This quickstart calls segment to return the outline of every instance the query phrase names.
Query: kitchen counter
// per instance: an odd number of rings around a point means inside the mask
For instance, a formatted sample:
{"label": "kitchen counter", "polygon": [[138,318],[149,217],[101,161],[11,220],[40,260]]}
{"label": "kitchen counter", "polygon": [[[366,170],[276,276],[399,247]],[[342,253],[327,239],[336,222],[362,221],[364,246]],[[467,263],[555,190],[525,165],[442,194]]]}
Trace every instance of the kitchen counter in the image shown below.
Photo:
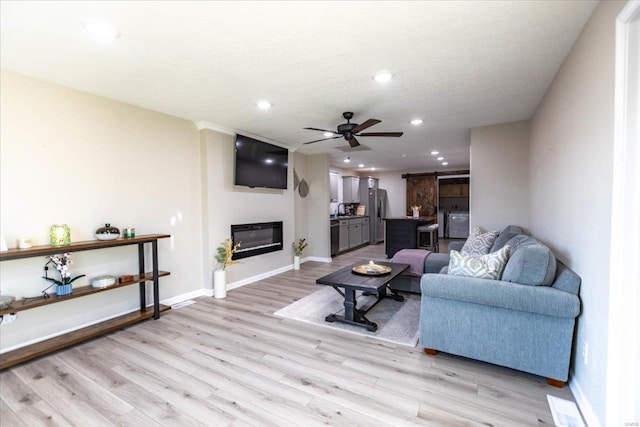
{"label": "kitchen counter", "polygon": [[416,218],[410,217],[389,217],[384,218],[385,224],[385,251],[388,258],[392,258],[396,252],[402,249],[416,249],[418,244],[417,237],[417,228],[422,225],[428,225],[436,222],[436,217],[420,217]]}
{"label": "kitchen counter", "polygon": [[352,216],[344,215],[343,215],[335,217],[336,216],[330,216],[330,219],[333,220],[354,219],[363,218],[368,218],[368,216],[364,216],[350,215]]}
{"label": "kitchen counter", "polygon": [[382,219],[385,220],[389,220],[394,221],[398,220],[403,221],[416,221],[433,223],[436,221],[436,217],[420,217],[416,218],[409,216],[405,216],[407,217],[386,217]]}

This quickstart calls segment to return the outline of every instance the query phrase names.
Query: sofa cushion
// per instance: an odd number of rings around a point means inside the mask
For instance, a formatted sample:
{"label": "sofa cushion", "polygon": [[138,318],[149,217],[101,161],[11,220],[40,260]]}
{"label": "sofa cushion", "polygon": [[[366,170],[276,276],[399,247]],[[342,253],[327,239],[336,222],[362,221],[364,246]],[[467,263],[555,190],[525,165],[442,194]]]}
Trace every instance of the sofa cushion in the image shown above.
{"label": "sofa cushion", "polygon": [[451,256],[448,271],[449,275],[464,276],[496,280],[500,279],[508,259],[510,247],[505,246],[495,253],[483,255],[470,255],[455,251],[451,251]]}
{"label": "sofa cushion", "polygon": [[504,246],[507,242],[515,236],[519,234],[525,234],[524,230],[521,227],[513,225],[509,225],[499,232],[498,236],[495,240],[489,252],[494,252],[498,250]]}
{"label": "sofa cushion", "polygon": [[542,286],[548,286],[552,284],[554,280],[556,271],[556,260],[554,255],[549,248],[534,238],[526,235],[518,235],[509,240],[508,245],[511,246],[511,254],[503,273],[502,280],[525,285]]}
{"label": "sofa cushion", "polygon": [[498,231],[492,231],[486,232],[480,226],[475,226],[472,230],[463,247],[460,252],[470,255],[481,255],[488,254],[495,240],[498,235]]}

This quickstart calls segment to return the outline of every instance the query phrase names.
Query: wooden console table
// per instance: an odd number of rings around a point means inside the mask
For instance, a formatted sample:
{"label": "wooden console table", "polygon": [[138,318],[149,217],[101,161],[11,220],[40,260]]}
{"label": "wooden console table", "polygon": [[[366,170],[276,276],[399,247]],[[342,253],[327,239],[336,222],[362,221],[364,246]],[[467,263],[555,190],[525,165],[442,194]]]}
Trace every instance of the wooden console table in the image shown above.
{"label": "wooden console table", "polygon": [[[118,283],[105,288],[95,288],[91,286],[74,287],[71,295],[58,296],[54,294],[47,298],[24,299],[13,302],[9,308],[0,310],[0,315],[32,309],[46,305],[57,303],[139,283],[140,310],[68,333],[11,351],[0,354],[0,371],[15,365],[121,328],[152,317],[157,320],[161,313],[171,308],[159,304],[159,277],[169,276],[169,272],[158,270],[158,252],[157,245],[158,239],[169,238],[167,234],[150,234],[127,239],[119,238],[114,240],[104,241],[99,240],[78,242],[63,246],[53,246],[49,245],[39,246],[28,249],[11,249],[7,251],[0,252],[0,261],[5,261],[51,255],[69,252],[74,252],[132,245],[138,245],[138,256],[139,274],[134,276],[134,280],[124,283]],[[145,272],[144,247],[146,243],[151,243],[152,251],[152,272]],[[146,304],[146,282],[153,282],[153,310],[148,310]]]}

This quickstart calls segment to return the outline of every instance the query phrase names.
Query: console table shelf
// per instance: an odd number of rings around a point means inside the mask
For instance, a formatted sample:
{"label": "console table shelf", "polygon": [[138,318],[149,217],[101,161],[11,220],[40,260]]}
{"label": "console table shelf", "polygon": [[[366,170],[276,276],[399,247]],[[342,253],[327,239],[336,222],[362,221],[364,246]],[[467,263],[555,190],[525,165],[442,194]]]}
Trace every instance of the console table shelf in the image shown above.
{"label": "console table shelf", "polygon": [[0,261],[28,258],[40,256],[46,256],[69,252],[74,252],[114,247],[125,246],[135,244],[139,244],[150,243],[159,239],[172,237],[170,235],[162,234],[152,234],[129,238],[120,238],[112,240],[97,240],[74,242],[67,245],[59,246],[45,245],[37,246],[27,249],[21,249],[15,248],[0,252]]}
{"label": "console table shelf", "polygon": [[[17,312],[64,301],[106,291],[139,283],[153,280],[153,273],[145,273],[142,277],[139,275],[135,275],[134,280],[124,283],[119,283],[103,288],[96,288],[91,286],[73,287],[73,293],[68,295],[59,296],[55,294],[50,294],[50,297],[46,299],[42,297],[23,299],[12,303],[11,307],[6,309],[0,310],[0,315]],[[170,272],[159,271],[158,277],[168,276]]]}
{"label": "console table shelf", "polygon": [[[8,352],[0,354],[0,371],[10,367],[76,344],[123,328],[128,326],[153,317],[153,312],[149,310],[144,312],[137,311],[121,316],[62,335]],[[169,310],[169,306],[160,305],[160,311],[163,312]]]}
{"label": "console table shelf", "polygon": [[[119,283],[103,288],[95,288],[91,286],[74,287],[72,294],[61,296],[53,294],[48,298],[42,298],[24,299],[13,302],[10,307],[0,311],[0,315],[33,309],[43,306],[66,301],[131,285],[139,284],[139,290],[140,310],[86,327],[81,329],[14,350],[0,354],[0,370],[4,369],[40,356],[49,353],[150,318],[158,319],[161,313],[171,308],[159,304],[159,278],[170,275],[170,273],[158,270],[158,250],[157,243],[158,239],[171,238],[166,234],[153,234],[124,239],[120,238],[106,241],[101,240],[77,242],[62,246],[43,245],[27,249],[12,249],[0,252],[0,261],[6,261],[65,253],[133,245],[138,245],[138,258],[139,274],[134,276],[133,280],[123,283]],[[144,247],[146,243],[151,243],[152,261],[152,272],[145,272],[145,258]],[[153,309],[148,309],[146,302],[146,282],[153,282]]]}

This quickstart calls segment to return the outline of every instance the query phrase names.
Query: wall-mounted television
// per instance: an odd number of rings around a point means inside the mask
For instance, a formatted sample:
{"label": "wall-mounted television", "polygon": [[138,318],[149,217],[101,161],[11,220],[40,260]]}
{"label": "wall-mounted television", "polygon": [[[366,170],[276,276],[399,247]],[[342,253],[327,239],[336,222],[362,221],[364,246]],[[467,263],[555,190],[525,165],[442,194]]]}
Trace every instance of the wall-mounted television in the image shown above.
{"label": "wall-mounted television", "polygon": [[287,189],[288,149],[271,144],[238,134],[235,141],[235,185],[253,187],[283,189]]}

